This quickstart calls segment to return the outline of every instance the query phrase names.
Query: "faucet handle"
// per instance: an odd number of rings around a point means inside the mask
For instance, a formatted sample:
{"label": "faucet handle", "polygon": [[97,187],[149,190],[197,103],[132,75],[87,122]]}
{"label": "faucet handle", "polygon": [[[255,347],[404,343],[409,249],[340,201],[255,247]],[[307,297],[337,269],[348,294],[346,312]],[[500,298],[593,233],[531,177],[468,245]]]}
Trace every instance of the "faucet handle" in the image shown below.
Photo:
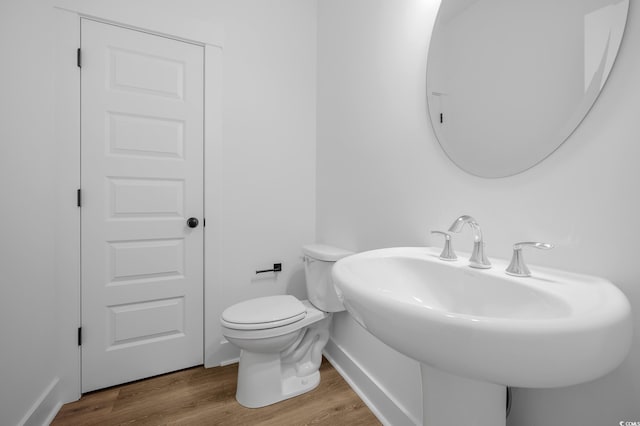
{"label": "faucet handle", "polygon": [[440,260],[450,261],[454,261],[458,259],[452,247],[451,236],[449,233],[441,231],[431,231],[431,234],[436,234],[443,235],[445,243],[442,251],[440,255]]}
{"label": "faucet handle", "polygon": [[531,272],[525,263],[522,253],[522,249],[525,247],[533,247],[539,249],[547,250],[553,248],[553,244],[536,242],[520,242],[513,245],[513,255],[510,263],[506,270],[507,274],[520,277],[526,277],[531,276]]}

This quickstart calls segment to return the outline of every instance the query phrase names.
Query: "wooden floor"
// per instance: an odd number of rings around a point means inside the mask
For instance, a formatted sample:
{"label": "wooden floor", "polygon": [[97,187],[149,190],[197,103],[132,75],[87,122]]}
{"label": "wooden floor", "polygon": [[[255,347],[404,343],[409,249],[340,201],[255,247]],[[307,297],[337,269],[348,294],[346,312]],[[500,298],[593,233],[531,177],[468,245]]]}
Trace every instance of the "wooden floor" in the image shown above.
{"label": "wooden floor", "polygon": [[323,359],[320,385],[315,390],[294,398],[261,409],[247,409],[238,404],[235,398],[237,371],[237,364],[207,369],[198,367],[86,394],[78,401],[64,405],[53,421],[52,425],[120,425],[124,424],[145,425],[267,425],[279,426],[297,425],[339,425],[360,426],[381,425],[376,418],[330,364]]}

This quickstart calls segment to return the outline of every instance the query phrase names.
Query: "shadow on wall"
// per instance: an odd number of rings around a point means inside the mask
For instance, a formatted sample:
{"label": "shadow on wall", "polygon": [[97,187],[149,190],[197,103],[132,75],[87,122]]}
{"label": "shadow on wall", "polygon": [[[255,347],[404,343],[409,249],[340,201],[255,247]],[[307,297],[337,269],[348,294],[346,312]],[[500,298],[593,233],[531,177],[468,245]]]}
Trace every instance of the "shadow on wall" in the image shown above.
{"label": "shadow on wall", "polygon": [[306,284],[304,267],[301,263],[294,266],[294,269],[290,275],[287,284],[285,293],[292,295],[299,300],[306,300],[308,296],[306,288]]}

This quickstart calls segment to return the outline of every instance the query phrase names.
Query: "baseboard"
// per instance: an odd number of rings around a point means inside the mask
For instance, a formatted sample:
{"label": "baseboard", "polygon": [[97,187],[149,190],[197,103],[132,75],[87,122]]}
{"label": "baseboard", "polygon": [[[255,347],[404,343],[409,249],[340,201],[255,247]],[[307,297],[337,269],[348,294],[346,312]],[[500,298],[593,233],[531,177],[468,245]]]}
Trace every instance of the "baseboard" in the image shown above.
{"label": "baseboard", "polygon": [[210,358],[206,359],[204,364],[205,368],[208,368],[220,366],[224,366],[238,362],[240,354],[240,349],[235,346],[226,340],[222,340],[219,345],[215,352],[212,354]]}
{"label": "baseboard", "polygon": [[18,424],[18,426],[39,426],[48,425],[52,422],[62,405],[62,402],[59,397],[59,387],[60,381],[57,376],[42,393],[38,399],[34,403],[29,410]]}
{"label": "baseboard", "polygon": [[233,364],[238,363],[239,363],[239,357],[235,357],[237,358],[232,358],[224,360],[220,363],[221,368],[222,367]]}
{"label": "baseboard", "polygon": [[332,365],[358,395],[380,421],[384,426],[413,426],[422,424],[421,420],[415,418],[400,404],[395,399],[388,391],[374,379],[339,345],[330,339],[323,352],[325,356]]}

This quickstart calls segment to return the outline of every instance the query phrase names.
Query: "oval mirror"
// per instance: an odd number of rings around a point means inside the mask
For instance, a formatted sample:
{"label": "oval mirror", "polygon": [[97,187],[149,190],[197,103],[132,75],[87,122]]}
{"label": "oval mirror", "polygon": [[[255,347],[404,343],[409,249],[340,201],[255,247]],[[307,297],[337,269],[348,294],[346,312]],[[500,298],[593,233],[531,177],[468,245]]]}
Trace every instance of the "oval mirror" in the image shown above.
{"label": "oval mirror", "polygon": [[503,177],[519,173],[535,165],[556,150],[581,122],[597,98],[610,72],[623,36],[629,5],[629,0],[442,0],[434,28],[428,55],[427,82],[429,113],[437,139],[450,159],[465,171],[483,177]]}

